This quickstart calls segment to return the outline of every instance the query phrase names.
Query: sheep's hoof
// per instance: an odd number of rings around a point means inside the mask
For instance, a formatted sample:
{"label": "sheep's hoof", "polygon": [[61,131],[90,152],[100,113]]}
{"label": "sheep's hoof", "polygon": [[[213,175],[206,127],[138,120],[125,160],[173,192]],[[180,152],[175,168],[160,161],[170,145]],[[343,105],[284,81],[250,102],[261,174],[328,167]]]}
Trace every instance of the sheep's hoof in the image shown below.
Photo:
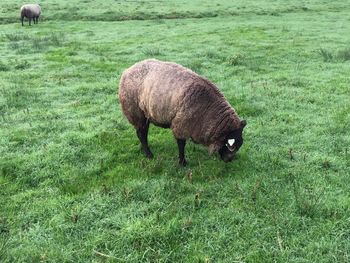
{"label": "sheep's hoof", "polygon": [[180,165],[184,167],[187,166],[188,162],[187,164],[187,161],[184,159],[181,160],[180,158],[179,163]]}
{"label": "sheep's hoof", "polygon": [[150,151],[149,153],[145,153],[146,157],[149,159],[153,159],[153,155]]}

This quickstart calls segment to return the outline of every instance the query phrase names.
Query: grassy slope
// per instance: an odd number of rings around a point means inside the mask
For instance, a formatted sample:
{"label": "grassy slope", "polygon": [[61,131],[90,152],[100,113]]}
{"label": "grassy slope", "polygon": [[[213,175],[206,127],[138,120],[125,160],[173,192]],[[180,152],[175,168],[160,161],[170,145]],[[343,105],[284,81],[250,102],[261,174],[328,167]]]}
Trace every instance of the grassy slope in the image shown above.
{"label": "grassy slope", "polygon": [[[45,22],[31,28],[8,22],[18,15],[16,3],[5,0],[1,10],[0,45],[0,262],[89,262],[156,262],[236,262],[348,262],[350,257],[349,138],[350,109],[349,80],[349,8],[342,2],[308,1],[298,4],[281,1],[261,4],[257,1],[247,1],[243,4],[229,5],[230,1],[217,3],[195,1],[189,6],[179,1],[177,5],[160,2],[122,2],[105,1],[96,7],[94,2],[80,1],[82,10],[67,21],[55,20],[75,6],[67,1],[43,1]],[[224,164],[215,157],[208,156],[205,148],[190,143],[187,148],[189,167],[183,170],[176,163],[177,148],[170,131],[152,127],[150,131],[150,143],[156,158],[150,162],[142,157],[134,131],[122,116],[115,96],[120,73],[135,62],[150,57],[180,62],[217,83],[240,115],[248,120],[244,145],[234,163]],[[143,16],[153,20],[135,21],[113,21]],[[124,10],[129,17],[119,19],[112,11]],[[175,16],[183,19],[160,19],[176,11]],[[186,18],[196,16],[203,19]]]}

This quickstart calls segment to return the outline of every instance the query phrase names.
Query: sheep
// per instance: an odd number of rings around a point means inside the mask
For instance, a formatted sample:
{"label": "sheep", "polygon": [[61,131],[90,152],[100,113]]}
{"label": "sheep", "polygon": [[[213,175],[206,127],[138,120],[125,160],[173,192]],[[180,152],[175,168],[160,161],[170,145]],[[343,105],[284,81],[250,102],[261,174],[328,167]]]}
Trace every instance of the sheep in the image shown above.
{"label": "sheep", "polygon": [[187,68],[175,63],[161,61],[154,59],[147,59],[133,65],[122,73],[119,86],[119,100],[123,113],[135,129],[143,150],[147,158],[153,158],[153,154],[149,148],[147,136],[150,123],[165,128],[171,128],[178,145],[180,165],[186,166],[185,151],[186,140],[190,138],[193,142],[208,146],[209,154],[218,153],[224,162],[232,161],[235,154],[243,144],[242,132],[247,122],[240,118],[216,86],[210,81]]}
{"label": "sheep", "polygon": [[23,5],[20,10],[21,15],[21,19],[22,25],[23,26],[24,17],[26,17],[29,21],[29,25],[31,25],[31,21],[33,18],[34,24],[36,24],[38,23],[38,19],[41,13],[41,9],[40,5],[36,4],[25,4],[27,5]]}

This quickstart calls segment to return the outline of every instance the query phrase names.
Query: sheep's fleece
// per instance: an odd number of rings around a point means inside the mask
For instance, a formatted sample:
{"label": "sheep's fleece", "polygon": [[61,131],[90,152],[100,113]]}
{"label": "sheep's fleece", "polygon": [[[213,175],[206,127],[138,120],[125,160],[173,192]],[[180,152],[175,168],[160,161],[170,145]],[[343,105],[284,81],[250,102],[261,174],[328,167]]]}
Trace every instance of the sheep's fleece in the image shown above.
{"label": "sheep's fleece", "polygon": [[36,4],[25,4],[27,5],[23,5],[20,10],[21,16],[22,25],[23,27],[23,23],[24,17],[28,18],[29,22],[30,25],[31,23],[32,18],[34,23],[38,23],[38,19],[41,13],[41,9],[40,5]]}
{"label": "sheep's fleece", "polygon": [[161,61],[153,59],[149,59],[137,63],[124,71],[121,77],[119,91],[119,100],[121,104],[123,112],[131,124],[138,130],[143,130],[147,125],[146,138],[149,122],[162,127],[171,128],[175,138],[184,140],[191,138],[194,142],[209,146],[209,152],[217,152],[220,148],[224,146],[229,134],[243,128],[246,122],[241,120],[235,111],[230,105],[216,86],[208,80],[187,68],[175,63]]}

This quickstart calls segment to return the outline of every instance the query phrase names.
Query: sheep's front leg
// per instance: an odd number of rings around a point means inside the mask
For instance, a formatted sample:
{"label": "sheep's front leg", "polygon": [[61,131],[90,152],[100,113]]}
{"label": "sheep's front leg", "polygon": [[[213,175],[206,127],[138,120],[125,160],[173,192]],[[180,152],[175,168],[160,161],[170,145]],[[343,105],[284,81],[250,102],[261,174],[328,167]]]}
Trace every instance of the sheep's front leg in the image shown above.
{"label": "sheep's front leg", "polygon": [[145,125],[137,130],[137,135],[141,143],[142,147],[143,150],[147,158],[152,159],[153,157],[153,155],[149,148],[148,143],[148,138],[147,140],[148,133],[149,123],[150,122],[146,121]]}
{"label": "sheep's front leg", "polygon": [[185,139],[176,139],[177,141],[179,152],[179,164],[182,166],[186,166],[187,164],[187,162],[185,158],[185,152],[184,154],[185,149],[186,141]]}

